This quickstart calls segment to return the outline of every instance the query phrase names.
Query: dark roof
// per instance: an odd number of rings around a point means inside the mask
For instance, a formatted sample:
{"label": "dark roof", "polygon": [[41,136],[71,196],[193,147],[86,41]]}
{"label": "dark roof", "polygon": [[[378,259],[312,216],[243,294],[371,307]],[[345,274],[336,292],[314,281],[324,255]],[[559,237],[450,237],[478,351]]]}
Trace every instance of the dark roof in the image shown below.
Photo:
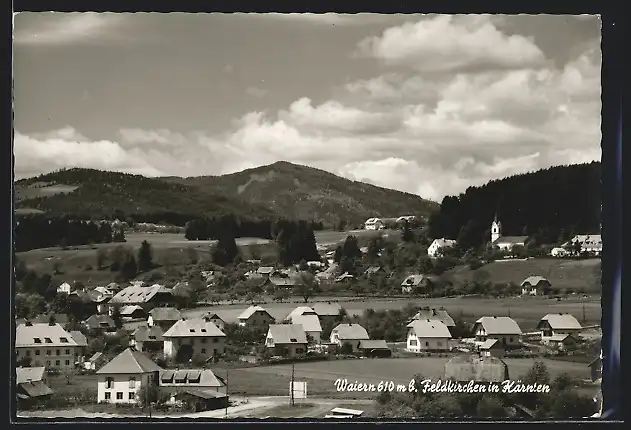
{"label": "dark roof", "polygon": [[116,325],[113,319],[108,315],[97,314],[91,316],[85,321],[85,325],[91,329],[106,328],[115,328]]}
{"label": "dark roof", "polygon": [[385,350],[386,349],[390,349],[387,345],[386,341],[384,340],[360,340],[359,347],[361,349],[381,349]]}
{"label": "dark roof", "polygon": [[203,390],[199,389],[187,388],[175,394],[175,396],[184,395],[188,395],[204,399],[223,398],[227,397],[227,395],[213,390]]}
{"label": "dark roof", "polygon": [[447,311],[443,309],[438,309],[433,308],[429,309],[420,309],[415,316],[411,319],[416,320],[428,320],[426,319],[434,320],[438,320],[442,322],[448,327],[454,327],[455,323],[451,316],[449,315]]}
{"label": "dark roof", "polygon": [[[64,324],[68,323],[68,316],[65,314],[44,314],[38,316],[34,318],[29,318],[28,321],[34,324],[39,323],[48,323],[51,315],[54,315],[55,322],[59,324]],[[16,326],[25,323],[28,320],[24,318],[16,320]]]}
{"label": "dark roof", "polygon": [[519,244],[527,242],[528,236],[501,236],[493,243],[502,243]]}
{"label": "dark roof", "polygon": [[176,321],[181,319],[181,313],[177,308],[173,307],[157,307],[152,309],[149,313],[154,321]]}
{"label": "dark roof", "polygon": [[271,324],[269,327],[268,334],[273,340],[275,344],[290,344],[294,343],[299,344],[306,344],[307,342],[306,333],[303,326],[298,324]]}
{"label": "dark roof", "polygon": [[145,355],[141,352],[128,348],[117,356],[97,371],[97,374],[138,374],[154,372],[162,370],[161,368]]}
{"label": "dark roof", "polygon": [[78,331],[71,331],[70,334],[73,339],[77,345],[78,346],[87,347],[87,339],[86,337],[82,332]]}
{"label": "dark roof", "polygon": [[162,329],[158,326],[146,327],[148,326],[142,326],[137,329],[132,335],[137,342],[164,342]]}
{"label": "dark roof", "polygon": [[40,381],[34,381],[30,382],[24,382],[17,385],[18,389],[24,393],[29,397],[32,398],[45,396],[53,394],[53,392],[51,388],[47,386],[44,382]]}

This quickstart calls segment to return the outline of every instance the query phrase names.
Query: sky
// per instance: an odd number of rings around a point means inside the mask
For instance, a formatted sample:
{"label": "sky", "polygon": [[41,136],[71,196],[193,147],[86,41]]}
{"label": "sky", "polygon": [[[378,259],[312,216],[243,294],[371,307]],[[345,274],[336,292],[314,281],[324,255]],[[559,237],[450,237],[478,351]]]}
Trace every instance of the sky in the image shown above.
{"label": "sky", "polygon": [[525,15],[444,15],[312,14],[52,13],[18,13],[14,17],[14,150],[16,179],[28,177],[62,168],[83,167],[154,176],[193,176],[226,174],[283,160],[322,169],[341,176],[411,193],[437,201],[495,179],[554,166],[600,160],[601,77],[600,22],[599,16]]}

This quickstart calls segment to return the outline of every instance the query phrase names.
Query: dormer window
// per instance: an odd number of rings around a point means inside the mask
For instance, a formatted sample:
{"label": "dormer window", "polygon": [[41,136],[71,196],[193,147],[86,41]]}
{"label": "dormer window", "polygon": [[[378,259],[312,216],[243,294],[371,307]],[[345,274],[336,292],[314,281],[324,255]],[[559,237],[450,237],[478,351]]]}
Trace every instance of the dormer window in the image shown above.
{"label": "dormer window", "polygon": [[65,337],[60,337],[60,343],[69,343],[67,338]]}
{"label": "dormer window", "polygon": [[190,333],[194,333],[196,331],[193,329],[189,329]]}
{"label": "dormer window", "polygon": [[202,328],[201,331],[202,333],[206,333],[208,331],[204,328]]}
{"label": "dormer window", "polygon": [[150,340],[156,340],[156,336],[155,336],[150,335],[148,336]]}
{"label": "dormer window", "polygon": [[34,338],[34,343],[39,344],[41,344],[42,343],[40,338]]}
{"label": "dormer window", "polygon": [[290,338],[290,342],[297,342],[297,339],[295,338]]}
{"label": "dormer window", "polygon": [[49,337],[45,338],[45,343],[53,343],[51,338],[47,338]]}

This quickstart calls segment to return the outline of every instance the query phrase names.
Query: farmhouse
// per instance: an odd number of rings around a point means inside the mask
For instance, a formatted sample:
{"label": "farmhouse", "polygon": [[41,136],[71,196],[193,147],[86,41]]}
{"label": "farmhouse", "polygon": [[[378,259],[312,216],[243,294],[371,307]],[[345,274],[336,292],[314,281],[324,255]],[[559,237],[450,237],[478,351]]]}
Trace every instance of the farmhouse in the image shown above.
{"label": "farmhouse", "polygon": [[385,340],[360,340],[358,349],[364,357],[391,357],[392,353]]}
{"label": "farmhouse", "polygon": [[505,353],[505,349],[501,343],[496,339],[488,339],[482,343],[479,347],[480,355],[482,357],[504,357]]}
{"label": "farmhouse", "polygon": [[578,342],[578,338],[574,335],[570,334],[556,334],[546,339],[545,343],[549,346],[560,351],[564,351],[568,349],[568,347],[574,346]]}
{"label": "farmhouse", "polygon": [[412,321],[417,320],[426,320],[428,319],[433,321],[436,320],[441,322],[445,325],[451,330],[455,326],[455,322],[445,309],[423,308],[412,317]]}
{"label": "farmhouse", "polygon": [[380,230],[385,228],[385,225],[383,221],[379,218],[370,218],[364,222],[364,228],[367,230]]}
{"label": "farmhouse", "polygon": [[302,325],[294,324],[270,324],[264,345],[277,356],[293,357],[307,353],[307,340],[306,333]]}
{"label": "farmhouse", "polygon": [[314,342],[319,343],[322,329],[318,315],[311,307],[301,306],[294,309],[284,320],[292,324],[297,324],[302,326],[306,333],[308,335],[312,338]]}
{"label": "farmhouse", "polygon": [[228,403],[228,398],[226,394],[226,384],[209,369],[178,369],[174,370],[161,370],[159,381],[160,392],[170,395],[168,402],[169,404],[188,403],[194,406],[195,411],[210,410],[222,408],[226,407]]}
{"label": "farmhouse", "polygon": [[40,399],[44,399],[49,397],[53,394],[53,390],[45,382],[45,367],[27,367],[29,368],[18,367],[16,370],[16,396],[20,407],[31,405]]}
{"label": "farmhouse", "polygon": [[383,273],[384,271],[384,269],[380,266],[372,266],[368,268],[364,273],[366,276],[370,276],[374,275],[378,273]]}
{"label": "farmhouse", "polygon": [[129,305],[127,306],[123,306],[120,310],[120,314],[123,319],[130,320],[144,319],[147,318],[147,314],[141,306],[137,305]]}
{"label": "farmhouse", "polygon": [[338,320],[340,312],[343,309],[339,303],[321,302],[316,302],[312,308],[318,316],[320,320],[321,325],[330,324],[334,323]]}
{"label": "farmhouse", "polygon": [[250,306],[242,313],[238,316],[239,325],[243,326],[256,327],[263,327],[274,323],[274,318],[268,311],[263,308],[259,306]]}
{"label": "farmhouse", "polygon": [[95,371],[99,368],[106,362],[106,358],[102,352],[97,352],[91,357],[82,363],[82,367],[86,370],[90,370]]}
{"label": "farmhouse", "polygon": [[57,293],[64,293],[69,295],[71,293],[72,289],[71,285],[66,282],[64,282],[58,286],[57,289]]}
{"label": "farmhouse", "polygon": [[570,314],[564,313],[557,313],[555,314],[548,314],[541,319],[537,326],[537,330],[540,330],[542,335],[541,339],[543,343],[547,343],[553,336],[557,335],[568,334],[577,335],[582,331],[582,327],[575,317]]}
{"label": "farmhouse", "polygon": [[83,324],[89,330],[93,330],[97,332],[104,333],[111,333],[116,331],[116,325],[113,319],[108,315],[93,315],[86,319]]}
{"label": "farmhouse", "polygon": [[408,294],[422,288],[426,288],[433,282],[434,278],[422,274],[420,275],[411,275],[406,278],[401,284],[402,292],[404,294]]}
{"label": "farmhouse", "polygon": [[146,387],[158,384],[158,377],[159,373],[162,369],[141,352],[128,348],[113,359],[96,372],[98,380],[97,384],[98,388],[97,401],[101,403],[132,404],[138,402],[138,395],[142,387]]}
{"label": "farmhouse", "polygon": [[412,352],[433,351],[445,351],[449,350],[449,339],[451,339],[451,334],[447,326],[439,320],[429,320],[431,319],[421,320],[412,320],[407,326],[408,327],[407,340],[407,350]]}
{"label": "farmhouse", "polygon": [[475,335],[476,341],[481,343],[489,339],[496,339],[505,347],[516,347],[520,345],[520,338],[522,332],[517,323],[512,318],[508,317],[485,316],[477,320],[473,328]]}
{"label": "farmhouse", "polygon": [[441,249],[446,248],[452,247],[456,245],[456,242],[457,241],[443,238],[438,238],[440,239],[435,239],[432,243],[428,248],[427,252],[429,257],[434,258],[438,257]]}
{"label": "farmhouse", "polygon": [[172,305],[178,300],[172,295],[170,290],[160,285],[156,284],[150,287],[134,286],[128,287],[119,292],[109,300],[109,306],[119,306],[136,305],[140,306],[147,311],[152,309],[157,306]]}
{"label": "farmhouse", "polygon": [[480,382],[495,382],[500,383],[509,379],[508,367],[502,359],[497,357],[481,357],[473,355],[462,355],[450,359],[445,365],[445,379],[452,379],[458,382],[467,383],[471,381]]}
{"label": "farmhouse", "polygon": [[545,278],[540,276],[530,276],[521,282],[522,295],[546,295],[550,293],[551,289],[551,285],[549,281]]}
{"label": "farmhouse", "polygon": [[360,340],[369,340],[369,336],[365,328],[358,324],[340,324],[331,331],[330,343],[335,344],[342,349],[345,345],[349,345],[355,353],[360,345]]}
{"label": "farmhouse", "polygon": [[508,251],[512,250],[516,246],[525,246],[528,236],[502,236],[502,228],[501,223],[497,219],[497,214],[491,226],[491,242],[493,246],[498,248],[502,251]]}
{"label": "farmhouse", "polygon": [[141,326],[132,333],[130,341],[130,345],[139,351],[152,351],[154,352],[162,350],[164,341],[163,335],[163,331],[160,326]]}
{"label": "farmhouse", "polygon": [[147,320],[147,324],[152,327],[154,326],[158,326],[164,330],[168,330],[176,322],[181,319],[182,315],[178,309],[174,307],[156,307],[151,310]]}
{"label": "farmhouse", "polygon": [[580,246],[580,253],[588,253],[596,255],[600,255],[602,252],[602,235],[587,235],[578,235],[571,239],[570,243],[575,246]]}
{"label": "farmhouse", "polygon": [[197,319],[182,319],[175,323],[168,331],[163,334],[164,342],[164,354],[169,357],[173,357],[180,362],[185,362],[189,360],[194,356],[199,356],[206,359],[225,353],[225,339],[226,335],[211,321],[203,318]]}
{"label": "farmhouse", "polygon": [[47,368],[68,369],[72,369],[77,359],[77,344],[70,333],[65,330],[58,324],[53,324],[35,323],[28,322],[17,326],[16,331],[15,345],[16,353],[16,358],[19,360],[24,357],[30,357],[32,365],[35,367],[43,366]]}
{"label": "farmhouse", "polygon": [[212,312],[210,312],[201,317],[214,323],[220,330],[224,330],[226,324],[224,320],[216,313]]}

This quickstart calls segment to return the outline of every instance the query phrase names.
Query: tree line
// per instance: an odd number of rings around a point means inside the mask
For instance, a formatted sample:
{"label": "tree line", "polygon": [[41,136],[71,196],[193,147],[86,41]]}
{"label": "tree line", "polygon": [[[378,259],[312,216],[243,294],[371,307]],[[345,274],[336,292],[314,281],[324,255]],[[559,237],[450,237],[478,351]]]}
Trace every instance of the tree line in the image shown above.
{"label": "tree line", "polygon": [[74,246],[92,243],[107,243],[119,241],[124,241],[124,232],[115,230],[108,222],[97,222],[36,214],[20,218],[16,224],[14,231],[14,245],[17,252],[34,249],[61,246]]}
{"label": "tree line", "polygon": [[587,164],[554,167],[535,172],[492,181],[480,187],[469,187],[466,192],[457,196],[448,196],[444,198],[438,211],[430,216],[428,227],[428,235],[432,238],[447,238],[456,239],[463,250],[484,245],[490,239],[490,227],[495,215],[502,224],[502,234],[512,236],[528,236],[538,244],[548,244],[566,240],[576,234],[596,233],[600,232],[601,195],[600,187],[601,165],[598,161]]}

